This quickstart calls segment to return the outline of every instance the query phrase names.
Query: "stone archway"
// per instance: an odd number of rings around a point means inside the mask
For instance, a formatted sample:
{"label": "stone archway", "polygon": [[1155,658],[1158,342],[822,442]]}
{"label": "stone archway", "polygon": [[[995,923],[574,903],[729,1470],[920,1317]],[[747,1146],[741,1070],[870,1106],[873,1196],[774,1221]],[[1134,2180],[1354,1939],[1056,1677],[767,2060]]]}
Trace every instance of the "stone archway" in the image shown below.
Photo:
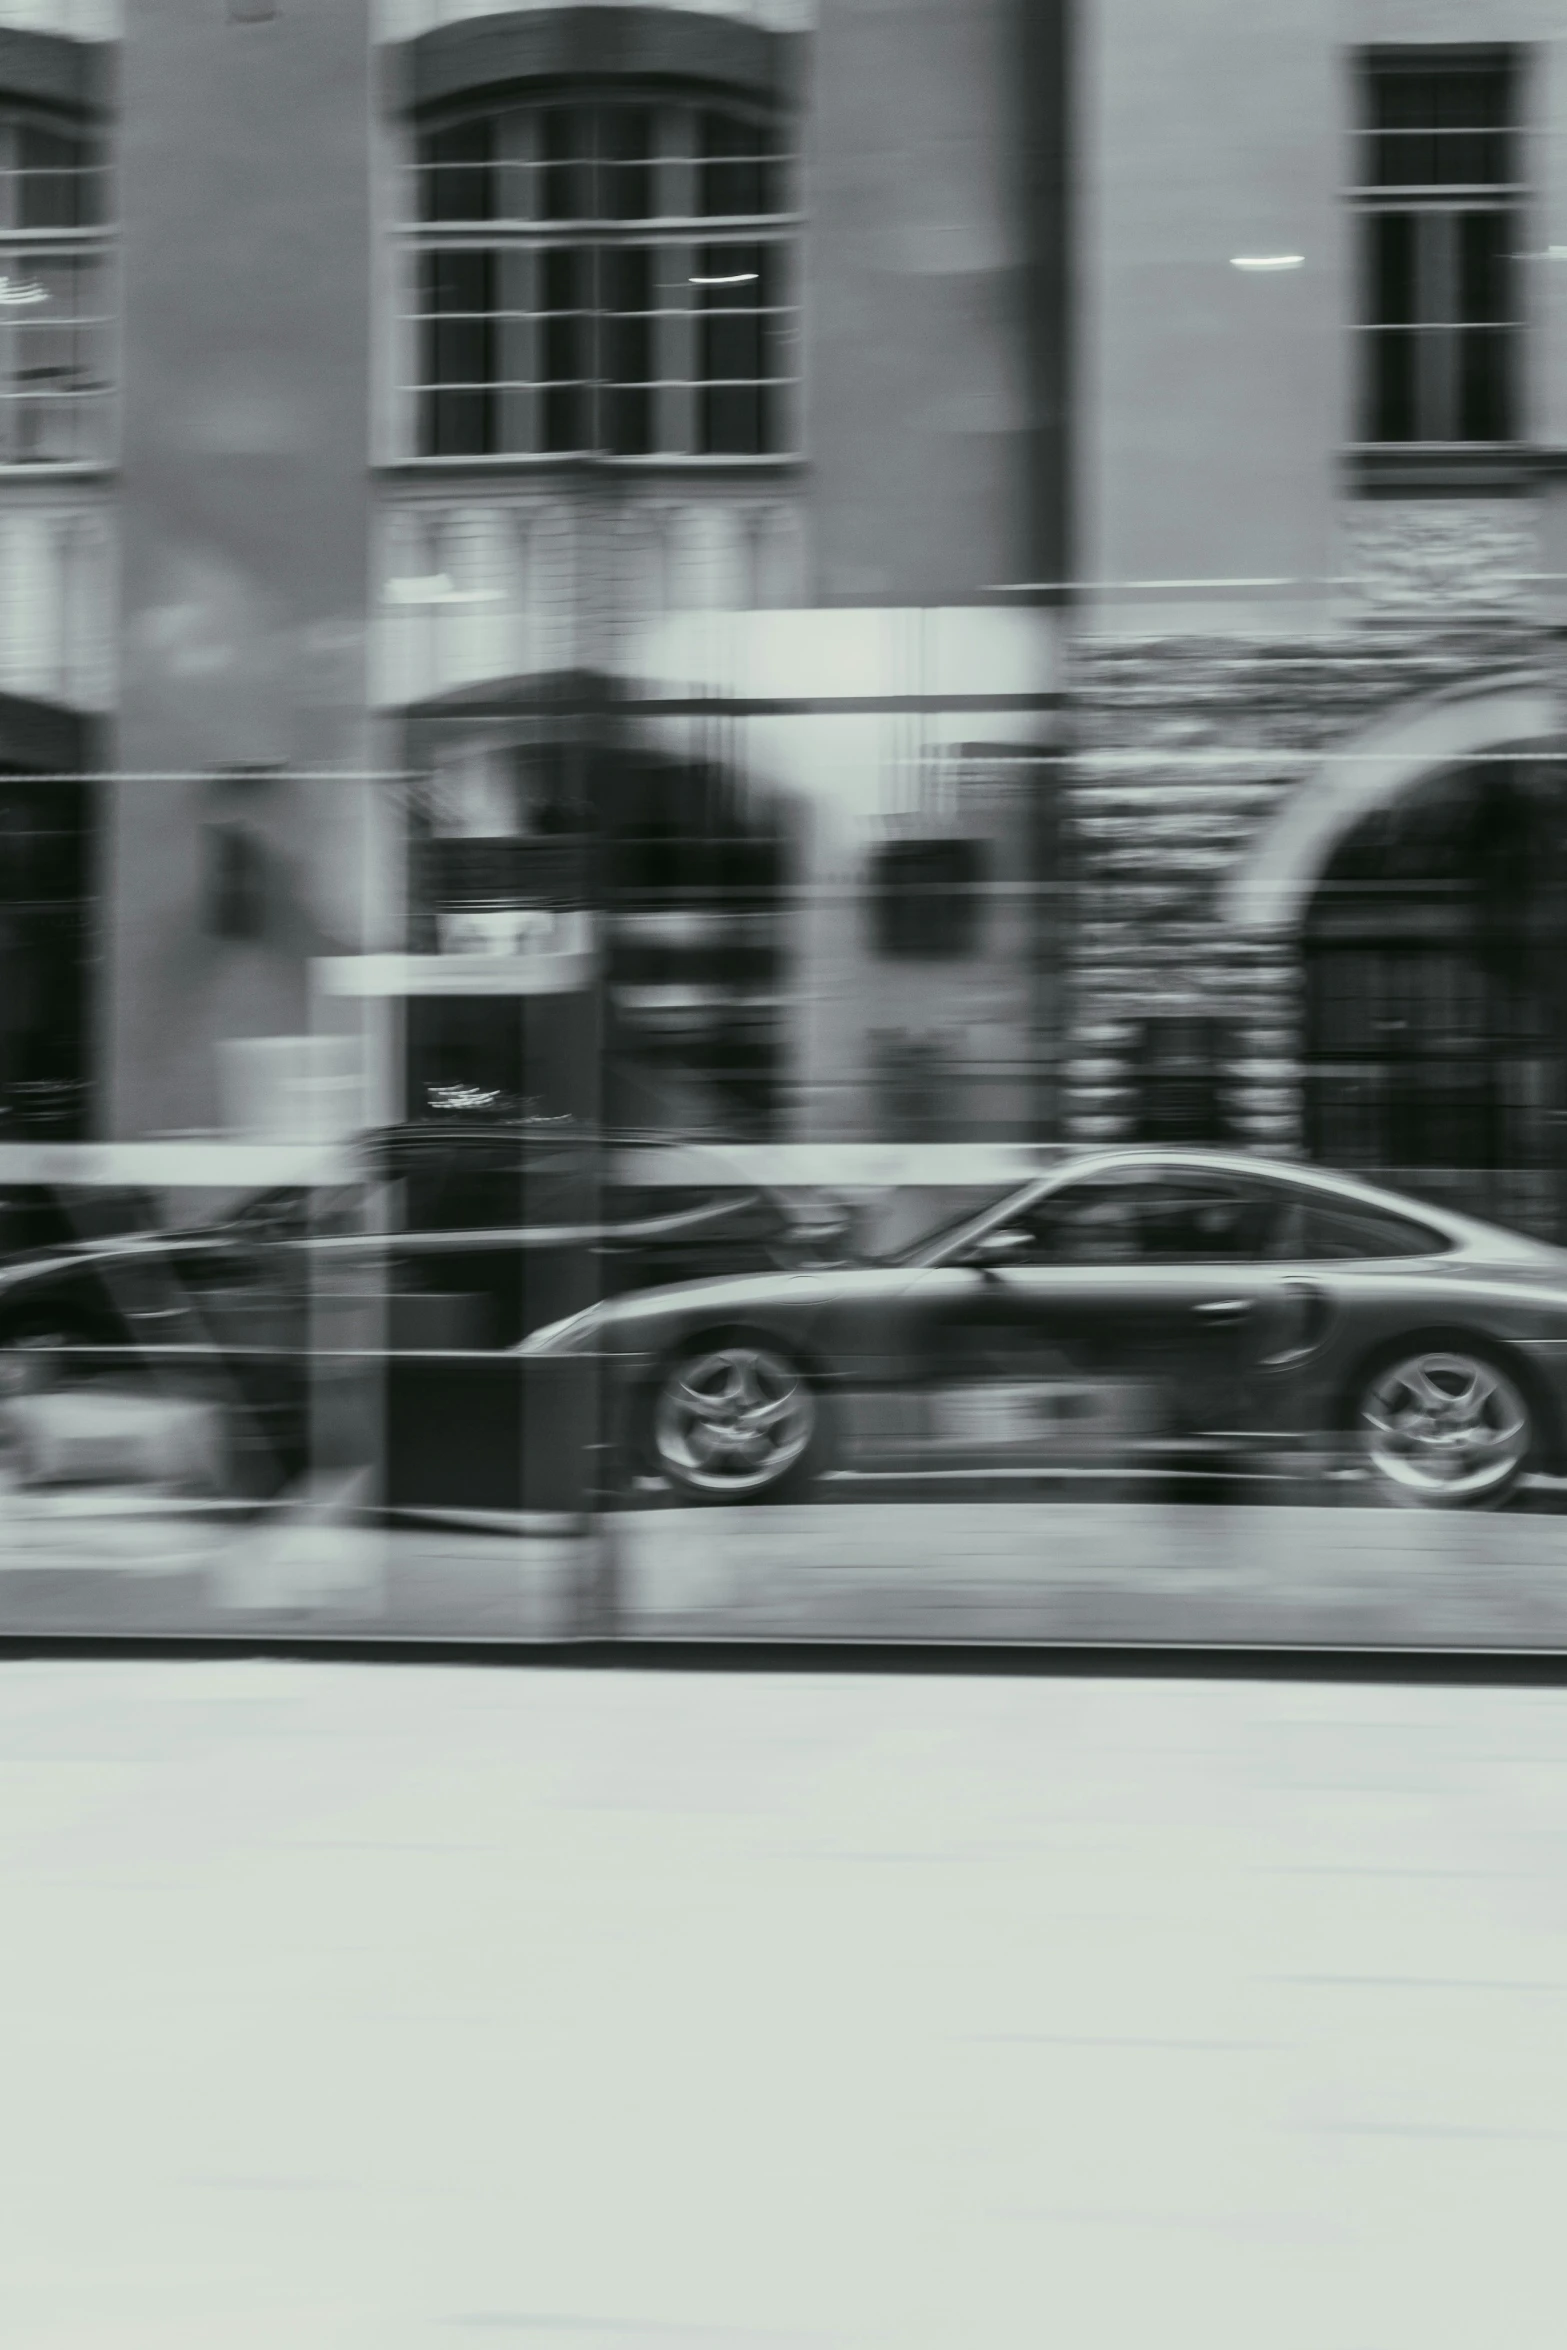
{"label": "stone archway", "polygon": [[1309,780],[1287,800],[1237,864],[1222,898],[1225,925],[1236,934],[1261,941],[1296,935],[1317,882],[1340,841],[1377,810],[1393,804],[1432,773],[1471,758],[1559,739],[1564,718],[1559,698],[1536,678],[1522,678],[1401,710],[1332,749]]}
{"label": "stone archway", "polygon": [[1560,758],[1522,754],[1472,760],[1439,770],[1389,806],[1371,812],[1339,842],[1305,912],[1301,933],[1304,1139],[1312,1158],[1375,1170],[1402,1185],[1555,1238],[1567,1206],[1557,1165],[1567,1112],[1567,767]]}
{"label": "stone archway", "polygon": [[1535,684],[1452,697],[1391,719],[1336,752],[1256,841],[1226,891],[1234,931],[1288,953],[1298,976],[1297,1076],[1302,1144],[1313,1159],[1358,1169],[1557,1238],[1567,1204],[1557,1166],[1567,1110],[1567,769],[1557,742],[1557,703]]}

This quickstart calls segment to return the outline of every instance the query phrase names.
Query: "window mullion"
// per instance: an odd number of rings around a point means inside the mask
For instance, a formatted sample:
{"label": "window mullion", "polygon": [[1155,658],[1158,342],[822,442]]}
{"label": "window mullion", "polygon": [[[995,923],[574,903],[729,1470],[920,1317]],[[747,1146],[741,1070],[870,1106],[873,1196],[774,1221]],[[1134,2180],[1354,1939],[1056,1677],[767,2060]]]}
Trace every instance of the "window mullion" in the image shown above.
{"label": "window mullion", "polygon": [[679,454],[694,453],[697,449],[694,382],[695,369],[693,291],[690,281],[695,267],[694,246],[684,241],[671,243],[660,249],[663,287],[658,325],[658,362],[660,373],[660,448]]}
{"label": "window mullion", "polygon": [[1433,206],[1424,211],[1419,221],[1417,299],[1424,348],[1418,376],[1421,411],[1418,421],[1418,437],[1423,441],[1444,442],[1457,438],[1457,241],[1455,216],[1449,208]]}
{"label": "window mullion", "polygon": [[524,453],[536,444],[535,392],[530,388],[536,379],[534,357],[536,298],[536,273],[533,254],[525,242],[514,240],[498,248],[496,260],[497,292],[496,353],[499,390],[496,449],[499,454]]}
{"label": "window mullion", "polygon": [[594,455],[603,455],[609,447],[608,417],[606,293],[609,273],[603,236],[593,237],[584,248],[584,279],[587,310],[582,348],[587,384],[583,405],[585,448]]}
{"label": "window mullion", "polygon": [[[686,235],[664,247],[665,311],[660,320],[663,427],[661,446],[678,455],[698,452],[696,401],[695,292],[690,282],[696,267],[694,242]],[[697,152],[699,141],[699,116],[691,105],[671,109],[669,161],[666,166],[666,199],[672,215],[687,220],[695,218],[699,196]]]}

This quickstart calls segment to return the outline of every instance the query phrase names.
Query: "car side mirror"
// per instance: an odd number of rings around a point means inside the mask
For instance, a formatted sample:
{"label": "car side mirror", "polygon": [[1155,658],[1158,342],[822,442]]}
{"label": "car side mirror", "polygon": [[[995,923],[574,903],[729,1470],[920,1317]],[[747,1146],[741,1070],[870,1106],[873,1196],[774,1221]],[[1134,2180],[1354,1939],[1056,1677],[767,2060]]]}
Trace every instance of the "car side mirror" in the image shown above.
{"label": "car side mirror", "polygon": [[983,1272],[990,1272],[1015,1262],[1033,1247],[1033,1235],[1025,1229],[1016,1227],[1000,1227],[984,1235],[969,1252],[969,1262]]}

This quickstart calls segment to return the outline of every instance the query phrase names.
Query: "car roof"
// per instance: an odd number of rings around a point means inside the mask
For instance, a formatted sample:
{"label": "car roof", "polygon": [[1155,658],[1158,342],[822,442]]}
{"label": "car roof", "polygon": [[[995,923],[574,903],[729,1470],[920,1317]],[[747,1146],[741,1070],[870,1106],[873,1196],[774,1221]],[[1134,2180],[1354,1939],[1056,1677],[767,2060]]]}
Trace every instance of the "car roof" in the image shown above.
{"label": "car roof", "polygon": [[1454,1242],[1479,1253],[1552,1257],[1561,1254],[1549,1244],[1436,1203],[1413,1197],[1354,1174],[1298,1160],[1198,1145],[1087,1145],[1039,1177],[1028,1189],[1039,1195],[1054,1187],[1067,1171],[1080,1175],[1094,1168],[1135,1167],[1182,1169],[1225,1174],[1265,1181],[1397,1215],[1436,1230]]}

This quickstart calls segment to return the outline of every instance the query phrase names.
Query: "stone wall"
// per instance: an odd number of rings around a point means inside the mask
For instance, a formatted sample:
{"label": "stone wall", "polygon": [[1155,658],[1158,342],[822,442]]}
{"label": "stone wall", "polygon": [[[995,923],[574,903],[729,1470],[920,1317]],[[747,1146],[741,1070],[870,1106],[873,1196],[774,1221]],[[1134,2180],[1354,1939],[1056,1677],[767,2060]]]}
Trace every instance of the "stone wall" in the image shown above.
{"label": "stone wall", "polygon": [[1288,1156],[1301,1148],[1300,966],[1296,940],[1236,937],[1223,921],[1223,884],[1254,841],[1327,756],[1375,722],[1448,690],[1552,673],[1551,639],[1529,620],[1493,609],[1442,618],[1365,597],[1357,626],[1309,641],[1079,639],[1069,654],[1075,734],[1072,792],[1080,888],[1065,1088],[1066,1134],[1081,1143],[1131,1138],[1138,1124],[1133,1056],[1141,1022],[1166,1014],[1221,1020],[1231,1041],[1222,1084],[1230,1135],[1248,1147]]}

